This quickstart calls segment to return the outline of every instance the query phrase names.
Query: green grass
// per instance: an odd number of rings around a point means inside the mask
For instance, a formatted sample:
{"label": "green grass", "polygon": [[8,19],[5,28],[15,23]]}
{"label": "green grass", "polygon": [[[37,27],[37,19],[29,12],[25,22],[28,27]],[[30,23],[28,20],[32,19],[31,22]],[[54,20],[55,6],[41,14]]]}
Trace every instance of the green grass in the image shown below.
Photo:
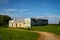
{"label": "green grass", "polygon": [[46,26],[36,26],[32,27],[33,30],[46,32],[50,32],[54,33],[58,35],[60,35],[60,26],[58,25],[48,25]]}
{"label": "green grass", "polygon": [[[37,33],[31,32],[29,31],[31,30],[25,29],[19,29],[15,30],[17,29],[5,28],[0,28],[0,38],[3,40],[36,40],[37,39],[39,35]],[[46,32],[50,32],[54,33],[58,35],[60,35],[60,26],[58,25],[48,25],[46,26],[35,26],[31,28],[31,29],[35,31],[38,31],[43,32],[41,31]]]}
{"label": "green grass", "polygon": [[36,40],[39,35],[37,33],[25,31],[18,30],[14,30],[10,28],[11,29],[7,28],[0,28],[0,40],[2,39],[3,40]]}

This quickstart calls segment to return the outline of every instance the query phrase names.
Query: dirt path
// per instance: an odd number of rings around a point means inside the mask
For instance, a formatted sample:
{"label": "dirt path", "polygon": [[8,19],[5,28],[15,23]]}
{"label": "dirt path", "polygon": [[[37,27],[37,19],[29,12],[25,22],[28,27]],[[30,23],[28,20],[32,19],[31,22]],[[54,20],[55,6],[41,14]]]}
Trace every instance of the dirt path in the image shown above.
{"label": "dirt path", "polygon": [[60,40],[60,36],[50,33],[46,32],[37,32],[41,35],[40,36],[37,40]]}

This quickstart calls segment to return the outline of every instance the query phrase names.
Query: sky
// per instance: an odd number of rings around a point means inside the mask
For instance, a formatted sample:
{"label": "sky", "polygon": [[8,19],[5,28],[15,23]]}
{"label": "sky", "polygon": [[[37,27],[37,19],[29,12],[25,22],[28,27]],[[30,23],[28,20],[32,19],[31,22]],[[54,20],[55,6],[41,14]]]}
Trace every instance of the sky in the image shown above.
{"label": "sky", "polygon": [[49,23],[58,23],[60,18],[60,0],[0,0],[0,14],[3,15],[8,15],[12,17],[14,19],[27,18],[36,17],[47,18],[49,21]]}

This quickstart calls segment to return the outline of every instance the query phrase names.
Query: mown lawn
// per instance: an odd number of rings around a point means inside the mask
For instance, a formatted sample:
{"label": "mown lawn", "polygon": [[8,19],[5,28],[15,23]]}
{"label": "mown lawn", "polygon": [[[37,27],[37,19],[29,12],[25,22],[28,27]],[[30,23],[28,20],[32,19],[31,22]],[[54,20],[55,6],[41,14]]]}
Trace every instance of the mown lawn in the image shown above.
{"label": "mown lawn", "polygon": [[25,31],[17,30],[15,30],[7,28],[0,28],[0,40],[36,40],[39,35],[37,33]]}
{"label": "mown lawn", "polygon": [[46,32],[50,32],[54,33],[58,35],[60,35],[60,26],[58,25],[47,25],[45,26],[36,26],[32,27],[33,30]]}

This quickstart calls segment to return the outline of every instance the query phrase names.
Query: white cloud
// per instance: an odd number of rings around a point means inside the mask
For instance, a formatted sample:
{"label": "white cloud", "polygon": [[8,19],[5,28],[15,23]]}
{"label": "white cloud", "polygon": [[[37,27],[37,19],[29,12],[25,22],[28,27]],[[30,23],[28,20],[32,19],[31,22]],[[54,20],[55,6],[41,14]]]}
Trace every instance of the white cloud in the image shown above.
{"label": "white cloud", "polygon": [[49,13],[45,13],[44,16],[48,18],[55,18],[59,16],[54,14]]}
{"label": "white cloud", "polygon": [[23,12],[28,12],[30,10],[28,9],[22,9],[18,12],[25,13]]}
{"label": "white cloud", "polygon": [[7,9],[4,11],[12,11],[15,12],[13,11],[21,12],[21,13],[29,11],[29,9]]}
{"label": "white cloud", "polygon": [[31,14],[30,9],[16,9],[10,8],[8,9],[4,9],[0,12],[11,13],[22,13],[25,14],[23,13],[27,14]]}
{"label": "white cloud", "polygon": [[18,9],[8,8],[10,9],[5,9],[1,12],[8,13],[19,13],[26,14],[30,15],[31,14],[30,9]]}
{"label": "white cloud", "polygon": [[51,24],[59,24],[60,16],[56,15],[50,15],[46,16],[35,16],[35,18],[47,19],[48,19],[48,23]]}
{"label": "white cloud", "polygon": [[31,12],[26,13],[29,15],[30,15],[33,13]]}
{"label": "white cloud", "polygon": [[46,13],[43,15],[51,15],[51,13]]}
{"label": "white cloud", "polygon": [[47,17],[49,18],[56,18],[58,16],[54,15],[50,15],[50,16]]}
{"label": "white cloud", "polygon": [[60,16],[58,15],[51,15],[47,16],[49,18],[47,19],[55,18],[60,19]]}
{"label": "white cloud", "polygon": [[4,11],[17,11],[19,9],[7,9]]}

